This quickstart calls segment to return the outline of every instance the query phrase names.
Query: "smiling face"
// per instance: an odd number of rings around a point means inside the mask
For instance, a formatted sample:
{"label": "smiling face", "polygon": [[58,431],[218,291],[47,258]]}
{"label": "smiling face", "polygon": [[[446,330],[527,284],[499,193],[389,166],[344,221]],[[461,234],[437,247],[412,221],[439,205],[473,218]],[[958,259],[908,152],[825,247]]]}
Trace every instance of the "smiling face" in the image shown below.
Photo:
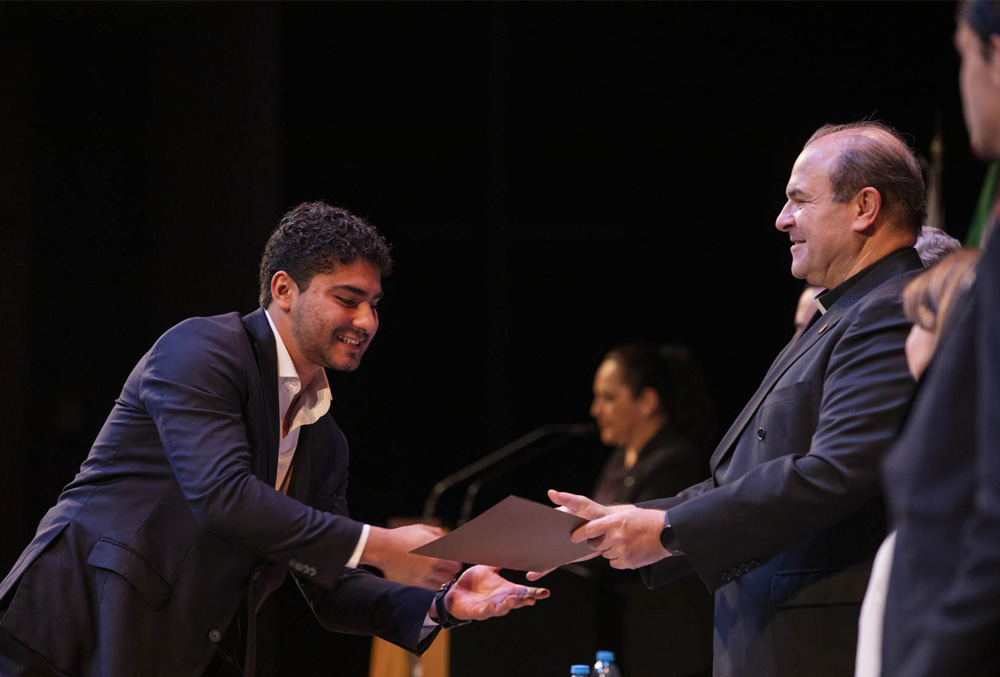
{"label": "smiling face", "polygon": [[[278,273],[272,286],[275,303],[286,312],[288,331],[282,332],[282,337],[301,377],[307,376],[303,372],[325,367],[341,371],[352,371],[358,367],[363,355],[378,329],[379,321],[376,306],[382,295],[380,268],[365,260],[358,260],[350,264],[338,264],[332,272],[315,274],[303,292],[283,271]],[[278,278],[283,275],[287,278],[287,290]]]}
{"label": "smiling face", "polygon": [[809,284],[824,288],[832,288],[847,278],[855,262],[858,248],[850,219],[851,202],[839,203],[835,201],[829,176],[830,165],[840,152],[839,138],[835,134],[818,139],[807,146],[795,162],[786,190],[787,200],[776,221],[776,227],[781,231],[787,233],[791,241],[791,272],[794,277],[806,280]]}

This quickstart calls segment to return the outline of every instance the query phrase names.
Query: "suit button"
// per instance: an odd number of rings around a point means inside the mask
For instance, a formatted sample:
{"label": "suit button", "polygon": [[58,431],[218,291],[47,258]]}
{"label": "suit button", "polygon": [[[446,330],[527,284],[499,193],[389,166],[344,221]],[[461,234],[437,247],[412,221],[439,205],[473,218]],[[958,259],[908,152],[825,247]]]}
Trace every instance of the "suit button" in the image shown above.
{"label": "suit button", "polygon": [[728,583],[728,582],[732,581],[732,577],[729,572],[724,572],[721,574],[721,578],[724,583]]}
{"label": "suit button", "polygon": [[759,427],[756,433],[758,440],[764,441],[763,440],[765,439],[766,435],[766,429],[763,427]]}
{"label": "suit button", "polygon": [[208,634],[209,640],[213,643],[217,643],[221,640],[222,636],[220,631],[216,629],[212,629]]}
{"label": "suit button", "polygon": [[746,574],[750,571],[752,567],[751,567],[750,563],[744,563],[740,568],[742,574]]}
{"label": "suit button", "polygon": [[733,578],[737,579],[742,575],[742,571],[738,567],[734,567],[730,572]]}

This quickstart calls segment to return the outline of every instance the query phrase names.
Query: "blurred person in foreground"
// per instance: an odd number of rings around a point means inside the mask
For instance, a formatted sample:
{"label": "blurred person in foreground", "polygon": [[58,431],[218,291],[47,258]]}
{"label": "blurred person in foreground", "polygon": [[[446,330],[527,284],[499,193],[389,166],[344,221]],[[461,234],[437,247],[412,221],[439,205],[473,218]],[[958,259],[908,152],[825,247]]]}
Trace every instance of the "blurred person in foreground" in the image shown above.
{"label": "blurred person in foreground", "polygon": [[[885,463],[885,484],[897,533],[884,617],[882,669],[886,675],[997,675],[1000,668],[1000,536],[1000,272],[1000,239],[995,235],[998,205],[994,206],[982,254],[968,289],[955,302],[933,357],[922,378],[907,423]],[[959,81],[964,117],[971,147],[982,161],[1000,160],[1000,3],[987,1],[959,2],[954,43],[960,57]]]}
{"label": "blurred person in foreground", "polygon": [[[602,504],[630,503],[673,494],[708,477],[708,452],[713,441],[713,407],[703,375],[685,346],[635,342],[618,345],[608,352],[595,373],[591,414],[598,425],[602,442],[615,448],[596,481],[593,499]],[[622,572],[603,566],[592,566],[589,570],[598,572],[602,586],[599,635],[602,646],[617,647],[623,669],[635,674],[700,675],[710,674],[712,654],[712,597],[694,575],[649,592],[634,572]]]}
{"label": "blurred person in foreground", "polygon": [[922,267],[914,246],[925,215],[925,188],[918,161],[904,140],[887,126],[867,121],[819,128],[806,143],[793,167],[776,227],[791,240],[792,275],[826,290],[816,298],[820,311],[777,357],[754,395],[723,438],[710,459],[711,478],[676,495],[632,506],[604,506],[580,496],[552,491],[551,500],[592,521],[573,532],[573,541],[585,541],[616,568],[641,568],[649,585],[660,585],[692,569],[715,594],[714,675],[851,675],[854,669],[859,612],[875,552],[887,533],[879,482],[880,462],[895,436],[914,387],[905,362],[904,343],[910,328],[902,309],[902,288]]}
{"label": "blurred person in foreground", "polygon": [[[370,224],[344,210],[319,202],[302,204],[284,216],[267,243],[260,265],[260,307],[246,316],[237,313],[188,319],[163,334],[135,366],[79,473],[43,518],[34,538],[0,586],[0,675],[254,675],[256,664],[256,611],[290,574],[321,625],[328,630],[379,636],[420,654],[442,628],[503,614],[547,595],[546,590],[511,584],[488,567],[473,567],[453,581],[460,565],[408,554],[440,532],[423,524],[389,530],[352,521],[347,513],[348,451],[346,439],[330,413],[331,393],[325,370],[354,371],[378,329],[382,278],[392,268],[388,245]],[[389,582],[364,570],[360,565],[395,569],[402,577],[439,592]]]}
{"label": "blurred person in foreground", "polygon": [[[907,319],[913,323],[905,347],[908,366],[914,379],[919,381],[931,359],[954,302],[963,289],[967,287],[978,257],[978,251],[957,252],[941,260],[911,282],[904,290],[903,303]],[[895,530],[885,539],[876,556],[861,611],[856,671],[856,677],[878,677],[881,673],[882,632],[885,603],[896,535]]]}

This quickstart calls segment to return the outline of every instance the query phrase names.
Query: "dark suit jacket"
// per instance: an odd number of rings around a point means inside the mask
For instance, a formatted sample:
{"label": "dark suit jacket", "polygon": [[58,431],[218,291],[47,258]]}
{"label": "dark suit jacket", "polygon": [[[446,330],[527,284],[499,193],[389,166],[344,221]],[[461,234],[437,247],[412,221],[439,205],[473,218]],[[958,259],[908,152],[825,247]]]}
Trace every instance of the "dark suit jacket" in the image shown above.
{"label": "dark suit jacket", "polygon": [[275,340],[262,309],[242,318],[237,313],[185,321],[166,332],[135,367],[80,471],[40,523],[35,537],[0,586],[0,599],[10,605],[0,627],[63,673],[74,675],[199,675],[204,671],[243,600],[253,571],[267,562],[289,568],[301,582],[320,621],[329,629],[379,635],[414,650],[433,593],[394,584],[359,570],[344,570],[363,527],[347,517],[348,452],[346,439],[330,415],[301,430],[289,496],[274,490],[279,437]]}
{"label": "dark suit jacket", "polygon": [[868,580],[871,560],[885,534],[884,512],[879,493],[879,468],[914,388],[902,349],[910,327],[901,309],[901,290],[921,265],[914,249],[906,248],[888,256],[856,276],[829,309],[783,350],[710,459],[712,478],[672,498],[643,504],[667,510],[685,557],[668,558],[644,571],[650,585],[668,580],[689,565],[715,593],[715,674],[748,676],[853,674],[858,614]]}
{"label": "dark suit jacket", "polygon": [[995,231],[980,261],[972,286],[955,302],[933,358],[923,378],[903,432],[887,458],[885,469],[886,488],[898,531],[885,615],[882,671],[887,675],[995,675],[1000,673],[1000,487],[1000,235]]}

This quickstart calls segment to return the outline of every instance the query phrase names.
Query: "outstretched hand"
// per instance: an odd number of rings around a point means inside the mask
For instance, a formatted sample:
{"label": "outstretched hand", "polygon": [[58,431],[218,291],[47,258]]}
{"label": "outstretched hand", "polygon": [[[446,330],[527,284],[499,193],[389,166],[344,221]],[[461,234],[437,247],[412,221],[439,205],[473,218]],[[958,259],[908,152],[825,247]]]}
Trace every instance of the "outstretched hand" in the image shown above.
{"label": "outstretched hand", "polygon": [[516,584],[505,579],[498,574],[498,568],[478,565],[467,569],[445,596],[444,603],[449,613],[456,618],[464,620],[479,620],[506,615],[510,610],[521,607],[534,605],[536,600],[548,597],[550,593],[548,589]]}
{"label": "outstretched hand", "polygon": [[408,585],[434,590],[450,580],[461,570],[462,563],[411,554],[410,551],[442,536],[445,532],[439,527],[422,524],[414,524],[390,529],[382,529],[372,528],[363,558],[362,563],[371,564],[381,569],[387,579]]}

